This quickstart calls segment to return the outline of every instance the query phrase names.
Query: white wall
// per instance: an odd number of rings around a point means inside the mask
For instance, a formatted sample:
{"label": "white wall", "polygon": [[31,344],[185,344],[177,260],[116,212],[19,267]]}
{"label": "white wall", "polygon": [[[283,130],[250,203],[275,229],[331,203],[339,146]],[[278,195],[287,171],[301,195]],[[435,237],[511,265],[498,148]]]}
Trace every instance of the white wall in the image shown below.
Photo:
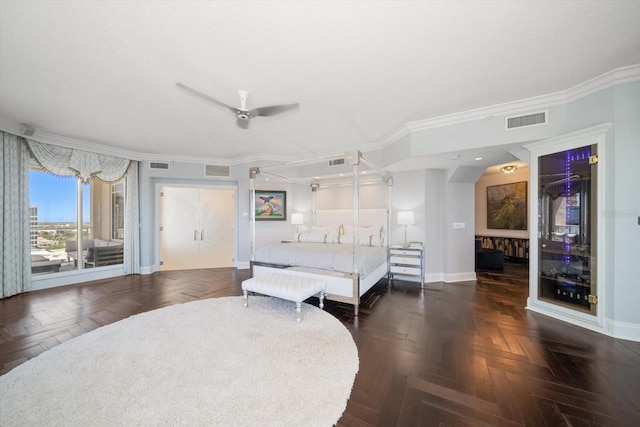
{"label": "white wall", "polygon": [[[428,246],[428,242],[425,232],[425,226],[427,221],[425,215],[425,177],[426,171],[422,170],[417,171],[401,172],[393,175],[391,223],[391,235],[390,244],[404,244],[405,227],[397,224],[397,213],[400,211],[413,211],[414,215],[415,225],[409,225],[407,228],[407,241],[419,241]],[[428,253],[427,246],[424,251]]]}
{"label": "white wall", "polygon": [[615,154],[608,157],[606,166],[614,178],[613,184],[614,204],[607,205],[603,213],[612,227],[615,240],[608,261],[613,264],[612,269],[613,273],[611,287],[614,291],[611,296],[612,308],[613,331],[638,340],[640,336],[640,310],[637,305],[640,300],[640,283],[638,271],[640,244],[640,81],[613,88],[615,99]]}
{"label": "white wall", "polygon": [[446,170],[434,169],[425,170],[424,179],[425,209],[425,278],[426,282],[444,281],[444,276],[445,266],[444,262],[445,256],[445,230],[443,225],[445,224],[445,204],[441,201],[445,200]]}
{"label": "white wall", "polygon": [[[454,183],[446,182],[444,196],[444,210],[442,226],[444,231],[443,239],[444,243],[444,281],[449,282],[476,280],[475,269],[474,214],[474,199],[475,187],[474,183]],[[454,228],[454,224],[461,224],[464,228]]]}

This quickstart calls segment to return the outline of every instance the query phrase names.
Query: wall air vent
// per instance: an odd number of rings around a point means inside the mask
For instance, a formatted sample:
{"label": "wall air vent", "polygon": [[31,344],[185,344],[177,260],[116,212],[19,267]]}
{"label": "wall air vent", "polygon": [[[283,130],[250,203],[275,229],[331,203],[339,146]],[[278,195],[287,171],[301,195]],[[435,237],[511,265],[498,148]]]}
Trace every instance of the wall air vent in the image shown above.
{"label": "wall air vent", "polygon": [[205,165],[205,176],[212,177],[229,177],[230,175],[230,170],[229,166],[213,165]]}
{"label": "wall air vent", "polygon": [[547,111],[543,111],[526,115],[506,117],[506,128],[507,130],[511,129],[547,124]]}
{"label": "wall air vent", "polygon": [[150,162],[149,166],[151,170],[152,169],[161,169],[168,170],[169,168],[169,163],[163,162]]}
{"label": "wall air vent", "polygon": [[329,166],[336,166],[345,164],[345,159],[343,158],[339,159],[337,159],[329,160]]}

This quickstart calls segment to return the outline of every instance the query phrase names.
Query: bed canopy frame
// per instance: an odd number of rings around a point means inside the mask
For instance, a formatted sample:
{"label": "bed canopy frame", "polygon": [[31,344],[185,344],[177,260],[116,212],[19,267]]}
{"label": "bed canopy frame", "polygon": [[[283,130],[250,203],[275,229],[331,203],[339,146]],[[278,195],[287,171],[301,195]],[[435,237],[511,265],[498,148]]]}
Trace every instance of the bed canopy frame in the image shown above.
{"label": "bed canopy frame", "polygon": [[[357,260],[360,254],[359,244],[360,218],[360,185],[377,184],[386,184],[387,189],[385,226],[386,236],[384,244],[387,248],[391,237],[391,200],[393,181],[392,176],[364,157],[360,151],[356,150],[345,153],[344,158],[351,166],[352,178],[351,182],[353,202],[352,211],[352,222],[354,233],[352,245],[353,272],[349,274],[345,273],[345,277],[349,277],[353,282],[353,290],[352,297],[348,298],[328,295],[328,299],[346,302],[354,305],[354,311],[357,316],[360,296],[360,274]],[[316,224],[318,210],[316,204],[317,191],[321,188],[328,188],[349,185],[348,181],[343,180],[337,183],[321,183],[316,179],[303,179],[290,177],[265,170],[258,167],[251,167],[250,172],[250,184],[251,200],[255,200],[256,190],[255,185],[258,175],[268,175],[297,184],[309,185],[312,192],[312,224]],[[256,225],[255,210],[252,206],[250,213],[251,266],[260,265],[256,260]],[[381,179],[375,183],[369,178],[361,181],[361,164],[365,165]],[[288,166],[309,162],[307,161],[287,163]]]}

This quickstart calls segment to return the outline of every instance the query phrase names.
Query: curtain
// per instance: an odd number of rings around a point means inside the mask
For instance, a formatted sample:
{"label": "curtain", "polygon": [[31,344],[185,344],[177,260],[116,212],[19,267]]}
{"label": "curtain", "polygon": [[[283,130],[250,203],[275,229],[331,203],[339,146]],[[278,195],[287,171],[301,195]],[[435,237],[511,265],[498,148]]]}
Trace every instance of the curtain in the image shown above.
{"label": "curtain", "polygon": [[93,178],[97,178],[105,182],[114,182],[119,180],[124,176],[128,169],[130,160],[86,151],[58,146],[39,142],[31,140],[27,140],[30,149],[37,162],[50,172],[60,176],[68,176],[72,175],[80,178],[83,182],[87,182]]}
{"label": "curtain", "polygon": [[124,266],[126,274],[140,274],[140,261],[139,257],[140,249],[140,243],[139,200],[138,162],[131,161],[127,172],[125,190],[125,227],[124,250]]}
{"label": "curtain", "polygon": [[2,178],[2,195],[0,195],[0,210],[2,222],[2,228],[0,232],[0,267],[2,282],[2,297],[7,297],[24,292],[28,292],[31,288],[31,275],[29,215],[29,168],[30,156],[24,140],[18,136],[0,131],[2,146],[0,166]]}

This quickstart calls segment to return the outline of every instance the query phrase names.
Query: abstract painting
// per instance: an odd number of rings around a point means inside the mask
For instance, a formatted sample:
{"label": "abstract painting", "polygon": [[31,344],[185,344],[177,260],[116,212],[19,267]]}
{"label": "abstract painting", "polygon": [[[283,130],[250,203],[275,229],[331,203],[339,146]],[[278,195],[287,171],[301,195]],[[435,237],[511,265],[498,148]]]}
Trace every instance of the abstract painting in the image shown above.
{"label": "abstract painting", "polygon": [[527,181],[491,186],[487,186],[487,228],[492,229],[527,230]]}
{"label": "abstract painting", "polygon": [[278,191],[256,190],[254,203],[255,215],[255,220],[286,220],[286,191]]}

